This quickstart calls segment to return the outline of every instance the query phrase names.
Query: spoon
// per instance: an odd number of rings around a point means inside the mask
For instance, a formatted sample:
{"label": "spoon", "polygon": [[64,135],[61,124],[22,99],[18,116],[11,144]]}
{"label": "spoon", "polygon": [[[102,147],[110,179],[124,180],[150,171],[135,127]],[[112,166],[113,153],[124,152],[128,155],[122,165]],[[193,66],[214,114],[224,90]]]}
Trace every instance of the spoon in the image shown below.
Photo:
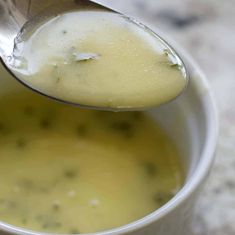
{"label": "spoon", "polygon": [[[63,13],[84,9],[85,10],[92,10],[92,9],[115,13],[122,15],[129,21],[137,25],[154,36],[159,43],[160,47],[166,51],[169,60],[173,65],[177,65],[183,76],[186,81],[185,88],[189,79],[188,73],[184,63],[175,50],[164,40],[158,35],[144,25],[110,8],[104,6],[92,1],[86,0],[74,0],[60,1],[59,5],[57,0],[44,0],[40,1],[28,0],[0,0],[0,21],[2,22],[0,26],[0,59],[2,63],[8,71],[15,78],[24,85],[36,92],[61,102],[77,105],[86,108],[118,111],[131,110],[141,110],[135,107],[125,108],[120,107],[116,108],[110,107],[102,107],[80,104],[59,98],[36,88],[25,82],[14,72],[11,65],[11,61],[13,60],[13,53],[16,43],[25,39],[30,32],[38,28],[41,24]],[[182,90],[175,98],[179,96],[183,92],[184,88]]]}

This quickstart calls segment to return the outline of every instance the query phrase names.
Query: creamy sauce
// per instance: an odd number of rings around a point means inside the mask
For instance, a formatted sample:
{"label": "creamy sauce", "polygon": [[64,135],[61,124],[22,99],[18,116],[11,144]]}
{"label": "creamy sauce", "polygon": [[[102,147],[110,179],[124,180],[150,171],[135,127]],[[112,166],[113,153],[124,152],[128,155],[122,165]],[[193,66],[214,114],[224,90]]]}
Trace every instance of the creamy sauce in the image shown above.
{"label": "creamy sauce", "polygon": [[36,89],[59,99],[88,106],[95,106],[107,108],[144,108],[158,105],[173,99],[182,92],[186,85],[186,80],[177,66],[171,62],[167,53],[154,35],[145,30],[141,27],[122,16],[114,13],[94,11],[82,11],[80,12],[72,12],[61,15],[43,24],[25,40],[17,44],[14,53],[14,62],[12,65],[15,73],[23,82]]}
{"label": "creamy sauce", "polygon": [[15,95],[3,97],[0,101],[1,114],[0,119],[0,220],[18,226],[37,231],[60,233],[84,233],[101,231],[123,225],[141,218],[157,209],[169,200],[181,187],[183,180],[183,176],[177,149],[161,128],[145,113],[137,112],[116,113],[97,111],[81,110],[74,107],[56,103],[28,92],[21,92]]}

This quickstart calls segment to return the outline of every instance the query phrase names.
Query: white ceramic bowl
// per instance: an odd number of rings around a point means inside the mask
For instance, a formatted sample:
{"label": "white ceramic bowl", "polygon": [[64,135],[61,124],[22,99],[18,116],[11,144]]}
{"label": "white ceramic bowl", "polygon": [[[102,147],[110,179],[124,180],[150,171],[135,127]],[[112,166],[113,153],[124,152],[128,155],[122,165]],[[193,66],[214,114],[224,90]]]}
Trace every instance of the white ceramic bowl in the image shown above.
{"label": "white ceramic bowl", "polygon": [[[213,161],[213,157],[216,145],[217,135],[218,130],[217,115],[208,85],[203,74],[195,63],[187,56],[181,52],[191,75],[189,86],[185,93],[175,101],[163,106],[159,108],[153,109],[150,113],[159,121],[174,140],[179,147],[182,153],[182,161],[185,167],[187,177],[183,187],[172,200],[159,209],[139,220],[127,225],[107,231],[93,234],[94,235],[121,235],[125,234],[134,235],[191,235],[190,229],[193,213],[193,208],[201,188],[210,170]],[[21,85],[4,73],[0,67],[0,96],[6,93],[10,95],[17,89],[22,89]],[[41,235],[43,234],[15,227],[6,223],[0,222],[0,234],[16,234]]]}

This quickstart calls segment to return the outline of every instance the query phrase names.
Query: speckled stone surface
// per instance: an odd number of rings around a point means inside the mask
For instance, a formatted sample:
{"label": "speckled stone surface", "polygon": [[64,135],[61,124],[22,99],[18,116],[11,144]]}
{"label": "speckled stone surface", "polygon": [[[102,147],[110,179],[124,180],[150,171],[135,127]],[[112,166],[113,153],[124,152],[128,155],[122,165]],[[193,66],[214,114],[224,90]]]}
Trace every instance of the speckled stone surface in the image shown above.
{"label": "speckled stone surface", "polygon": [[211,85],[218,107],[220,118],[220,134],[216,160],[209,179],[198,203],[194,225],[195,235],[235,235],[235,0],[163,0],[100,0],[100,2],[108,4],[113,7],[152,25],[157,27],[171,36],[192,55],[206,74]]}

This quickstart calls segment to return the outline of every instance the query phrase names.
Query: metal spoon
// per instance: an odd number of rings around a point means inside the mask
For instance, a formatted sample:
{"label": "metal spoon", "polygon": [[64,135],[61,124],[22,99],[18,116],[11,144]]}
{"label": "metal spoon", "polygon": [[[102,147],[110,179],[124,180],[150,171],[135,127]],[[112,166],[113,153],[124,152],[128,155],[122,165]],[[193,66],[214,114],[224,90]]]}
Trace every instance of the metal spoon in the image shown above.
{"label": "metal spoon", "polygon": [[[121,13],[92,1],[88,0],[66,0],[62,1],[52,0],[43,0],[39,1],[35,0],[0,0],[0,60],[8,71],[10,73],[21,83],[34,91],[53,99],[63,102],[93,109],[103,109],[117,111],[121,111],[120,109],[106,108],[88,106],[71,102],[68,100],[62,100],[45,93],[41,90],[38,90],[23,81],[15,75],[11,69],[10,62],[14,48],[15,42],[19,39],[19,34],[22,39],[22,35],[26,34],[39,26],[41,22],[44,22],[56,16],[66,12],[84,9],[92,10],[93,9],[117,13],[123,15]],[[170,61],[178,66],[186,81],[190,80],[184,63],[175,50],[162,38],[144,25],[126,16],[125,17],[130,21],[138,25],[150,33],[155,36],[162,48],[166,50]],[[134,111],[134,108],[130,109]]]}

